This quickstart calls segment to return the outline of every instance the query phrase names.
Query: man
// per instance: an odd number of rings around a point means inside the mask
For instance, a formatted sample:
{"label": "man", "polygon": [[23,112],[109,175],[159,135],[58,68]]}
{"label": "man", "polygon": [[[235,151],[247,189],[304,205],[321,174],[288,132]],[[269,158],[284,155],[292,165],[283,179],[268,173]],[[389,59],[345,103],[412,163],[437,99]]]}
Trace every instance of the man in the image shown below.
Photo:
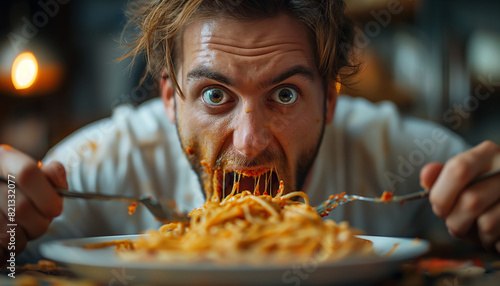
{"label": "man", "polygon": [[[300,190],[307,192],[313,205],[342,191],[378,197],[384,189],[395,190],[396,195],[419,190],[419,169],[425,162],[436,161],[447,163],[428,163],[420,172],[421,185],[432,190],[430,200],[434,213],[444,220],[451,235],[475,242],[491,250],[500,250],[500,175],[468,187],[473,178],[492,169],[500,157],[500,148],[489,141],[469,150],[460,139],[436,126],[418,120],[401,118],[391,104],[373,105],[364,101],[345,98],[338,99],[335,82],[349,74],[351,50],[350,23],[345,19],[343,1],[142,1],[131,4],[131,16],[142,32],[132,44],[134,57],[145,51],[150,73],[158,77],[162,106],[159,100],[148,102],[136,110],[126,107],[118,108],[112,117],[86,127],[54,148],[39,168],[34,160],[10,147],[3,146],[0,151],[0,172],[2,176],[14,175],[17,186],[16,219],[16,246],[20,251],[30,239],[41,238],[31,243],[24,259],[34,259],[39,241],[57,238],[133,233],[160,225],[142,208],[134,215],[128,218],[124,205],[114,202],[90,202],[70,199],[63,201],[53,187],[60,187],[89,192],[118,193],[130,195],[149,194],[166,200],[174,198],[181,210],[188,211],[204,202],[203,189],[208,195],[214,191],[214,185],[231,183],[214,174],[223,172],[234,180],[236,172],[245,174],[264,173],[283,180],[287,191]],[[423,200],[403,205],[352,203],[337,209],[330,216],[337,220],[346,220],[370,234],[415,236],[436,225],[428,201]],[[256,179],[243,177],[240,187],[252,190]],[[2,226],[7,225],[5,194],[2,198]],[[6,255],[8,237],[2,237],[1,244]]]}

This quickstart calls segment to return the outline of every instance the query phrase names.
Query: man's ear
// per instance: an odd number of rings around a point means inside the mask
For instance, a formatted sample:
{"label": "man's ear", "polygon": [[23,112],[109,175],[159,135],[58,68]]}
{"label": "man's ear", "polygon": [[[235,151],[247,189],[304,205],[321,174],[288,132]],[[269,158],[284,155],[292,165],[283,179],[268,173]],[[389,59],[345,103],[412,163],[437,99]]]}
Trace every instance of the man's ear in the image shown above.
{"label": "man's ear", "polygon": [[168,119],[173,123],[175,124],[175,106],[174,102],[175,98],[175,93],[172,85],[172,81],[168,78],[167,73],[166,71],[163,71],[161,75],[160,86],[160,92],[162,100],[164,104]]}
{"label": "man's ear", "polygon": [[338,95],[338,89],[336,85],[334,84],[329,84],[327,89],[326,96],[326,105],[325,124],[329,124],[333,121]]}

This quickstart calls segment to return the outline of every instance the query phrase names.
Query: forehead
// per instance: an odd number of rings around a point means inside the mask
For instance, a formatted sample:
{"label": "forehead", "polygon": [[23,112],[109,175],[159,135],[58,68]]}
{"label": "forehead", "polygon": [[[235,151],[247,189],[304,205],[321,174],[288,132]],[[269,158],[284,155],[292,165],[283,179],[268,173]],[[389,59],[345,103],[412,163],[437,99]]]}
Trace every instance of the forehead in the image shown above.
{"label": "forehead", "polygon": [[183,29],[182,40],[182,73],[186,74],[190,69],[201,66],[222,68],[226,71],[240,74],[244,71],[260,72],[267,69],[274,69],[279,65],[302,65],[316,71],[314,51],[308,33],[301,23],[286,14],[282,14],[277,17],[242,21],[231,19],[197,19]]}

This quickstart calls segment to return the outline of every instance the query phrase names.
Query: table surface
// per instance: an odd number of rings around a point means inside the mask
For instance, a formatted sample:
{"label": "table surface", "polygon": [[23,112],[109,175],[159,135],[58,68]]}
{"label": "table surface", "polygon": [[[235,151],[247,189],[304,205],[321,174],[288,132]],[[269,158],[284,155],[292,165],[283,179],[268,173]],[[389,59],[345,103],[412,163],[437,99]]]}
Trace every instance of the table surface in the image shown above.
{"label": "table surface", "polygon": [[[470,285],[489,286],[500,286],[500,255],[481,251],[462,253],[438,250],[432,250],[428,255],[409,261],[400,266],[397,272],[387,277],[372,281],[361,282],[353,285],[404,285],[421,286],[425,285],[442,286],[466,286]],[[78,285],[101,286],[107,285],[110,283],[99,283],[82,277],[78,277],[68,269],[54,263],[42,261],[37,265],[27,265],[23,267],[17,267],[15,279],[8,277],[6,269],[1,270],[0,285]],[[113,285],[134,285],[126,281],[114,281]]]}

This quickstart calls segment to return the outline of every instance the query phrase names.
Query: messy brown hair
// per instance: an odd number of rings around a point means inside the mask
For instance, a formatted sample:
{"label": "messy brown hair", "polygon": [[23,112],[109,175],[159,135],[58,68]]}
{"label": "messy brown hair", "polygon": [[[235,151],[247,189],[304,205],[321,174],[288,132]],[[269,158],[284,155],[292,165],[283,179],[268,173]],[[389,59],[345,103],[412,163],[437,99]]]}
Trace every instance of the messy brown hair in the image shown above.
{"label": "messy brown hair", "polygon": [[157,78],[166,69],[167,75],[172,81],[174,86],[182,94],[176,79],[175,69],[180,56],[176,54],[178,49],[180,35],[183,27],[197,19],[222,17],[239,20],[247,20],[276,17],[281,13],[286,13],[299,21],[308,30],[312,43],[316,50],[316,59],[318,71],[325,84],[333,84],[355,74],[359,69],[359,65],[355,63],[353,47],[353,27],[351,22],[345,14],[345,4],[343,0],[138,0],[129,3],[127,9],[128,22],[124,31],[124,36],[132,30],[132,39],[123,43],[130,49],[122,58],[132,57],[134,61],[137,56],[144,54],[146,61],[146,72]]}

